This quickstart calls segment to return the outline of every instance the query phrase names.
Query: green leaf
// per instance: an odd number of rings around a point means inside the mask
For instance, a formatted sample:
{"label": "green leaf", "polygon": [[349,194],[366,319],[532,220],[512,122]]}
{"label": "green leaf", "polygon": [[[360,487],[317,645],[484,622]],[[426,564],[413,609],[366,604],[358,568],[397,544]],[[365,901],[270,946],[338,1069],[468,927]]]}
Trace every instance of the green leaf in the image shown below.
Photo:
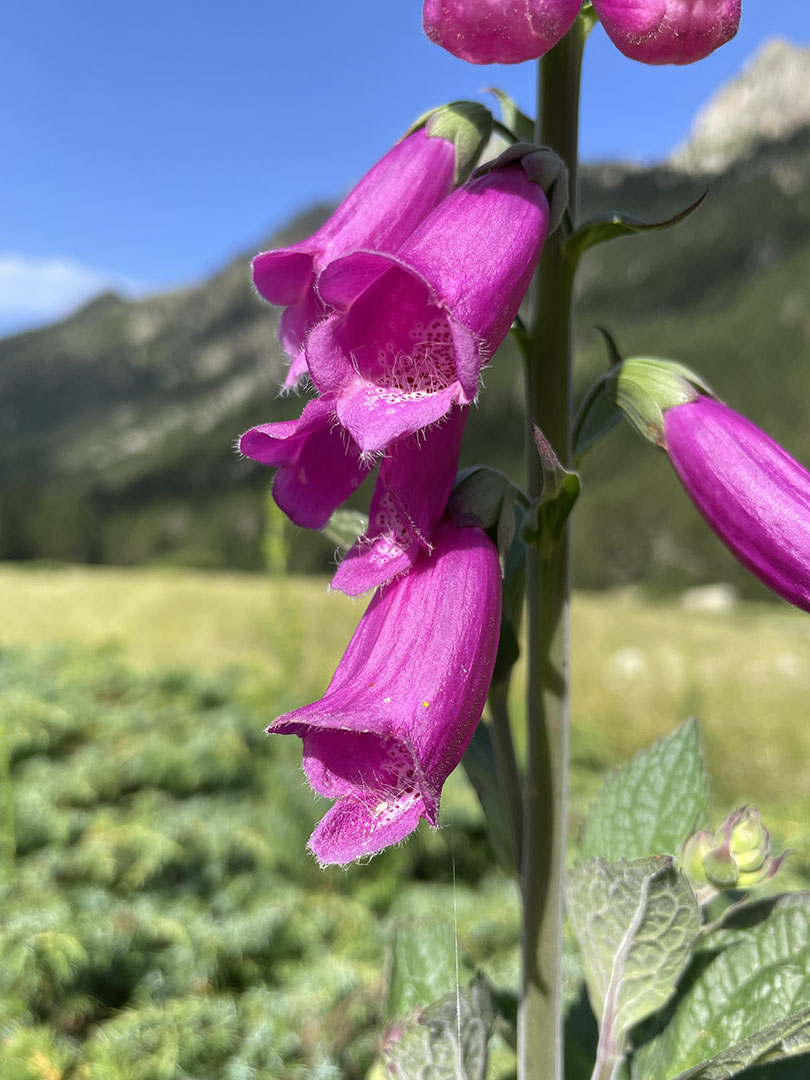
{"label": "green leaf", "polygon": [[699,908],[693,891],[668,855],[638,860],[613,862],[597,857],[578,864],[568,873],[567,902],[570,921],[580,946],[590,999],[600,1027],[600,1052],[612,1049],[614,1061],[621,1057],[624,1040],[630,1028],[663,1006],[674,991],[678,979],[691,958],[693,945],[700,929]]}
{"label": "green leaf", "polygon": [[494,1023],[494,1012],[489,991],[483,979],[477,976],[468,988],[447,995],[392,1032],[384,1048],[384,1054],[388,1075],[403,1080],[485,1080],[488,1061],[488,1043]]}
{"label": "green leaf", "polygon": [[462,760],[467,775],[477,795],[483,811],[487,832],[494,852],[502,868],[510,875],[514,872],[515,867],[504,793],[501,789],[492,738],[488,725],[482,721],[478,725]]}
{"label": "green leaf", "polygon": [[534,143],[534,121],[520,110],[512,98],[505,92],[497,88],[489,88],[487,92],[491,93],[496,99],[500,108],[503,124],[515,137],[518,142]]}
{"label": "green leaf", "polygon": [[344,551],[352,547],[356,540],[368,530],[368,517],[359,511],[347,509],[337,509],[332,515],[329,521],[320,532]]}
{"label": "green leaf", "polygon": [[623,858],[630,859],[664,853],[677,853],[683,840],[705,821],[708,798],[708,780],[700,749],[697,721],[693,718],[684,722],[671,734],[640,753],[629,763],[617,770],[607,779],[590,810],[581,838],[580,853],[583,858],[600,855],[612,860]]}
{"label": "green leaf", "polygon": [[580,492],[580,479],[577,473],[566,468],[545,436],[537,426],[532,424],[533,439],[541,461],[542,483],[540,495],[532,504],[526,517],[523,533],[524,540],[536,545],[545,557],[560,541],[568,518]]}
{"label": "green leaf", "polygon": [[796,894],[777,904],[766,919],[740,932],[739,939],[706,964],[705,956],[700,958],[698,971],[687,979],[666,1028],[638,1051],[633,1060],[633,1080],[719,1080],[739,1074],[752,1065],[776,1061],[810,1052],[810,893]]}
{"label": "green leaf", "polygon": [[421,1008],[454,991],[457,979],[456,966],[456,943],[454,927],[451,920],[436,919],[400,927],[395,932],[389,987],[387,1015],[390,1021],[399,1021]]}
{"label": "green leaf", "polygon": [[602,376],[589,390],[575,418],[572,435],[574,459],[578,463],[586,453],[621,421],[623,415],[606,394],[607,376]]}
{"label": "green leaf", "polygon": [[692,204],[677,214],[663,221],[650,223],[638,218],[618,212],[610,212],[593,218],[582,224],[565,242],[566,251],[577,263],[585,251],[593,247],[621,237],[655,231],[661,231],[673,228],[690,216],[700,205],[706,197],[707,190]]}

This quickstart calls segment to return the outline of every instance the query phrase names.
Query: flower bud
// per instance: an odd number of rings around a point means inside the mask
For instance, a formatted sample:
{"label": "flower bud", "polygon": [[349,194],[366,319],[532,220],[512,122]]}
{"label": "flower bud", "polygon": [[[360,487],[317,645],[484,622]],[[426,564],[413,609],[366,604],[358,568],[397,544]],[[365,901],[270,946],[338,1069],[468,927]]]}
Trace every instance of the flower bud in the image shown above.
{"label": "flower bud", "polygon": [[593,0],[593,6],[610,40],[628,58],[649,64],[689,64],[705,57],[732,38],[737,33],[741,11],[741,0],[619,0]]}
{"label": "flower bud", "polygon": [[770,879],[777,873],[787,852],[775,857],[771,853],[771,837],[769,831],[762,825],[759,812],[756,808],[744,806],[727,816],[715,832],[705,829],[690,835],[681,848],[680,861],[683,872],[704,901],[726,889],[746,889]]}

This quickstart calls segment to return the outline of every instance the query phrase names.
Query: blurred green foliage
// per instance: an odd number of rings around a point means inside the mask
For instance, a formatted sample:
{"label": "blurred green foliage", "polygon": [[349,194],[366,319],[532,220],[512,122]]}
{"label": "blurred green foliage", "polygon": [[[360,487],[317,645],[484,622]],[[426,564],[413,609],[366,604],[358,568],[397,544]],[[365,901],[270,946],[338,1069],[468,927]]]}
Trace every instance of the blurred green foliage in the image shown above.
{"label": "blurred green foliage", "polygon": [[[0,887],[0,1075],[6,1080],[177,1080],[284,1080],[296,1077],[364,1077],[376,1057],[385,1020],[385,956],[395,926],[421,923],[452,911],[454,861],[460,946],[472,965],[485,965],[499,979],[514,979],[517,918],[513,888],[503,877],[489,875],[490,860],[476,807],[463,790],[448,802],[450,828],[428,833],[362,867],[322,872],[304,851],[308,834],[322,810],[301,778],[299,740],[265,739],[266,695],[247,688],[233,671],[210,677],[174,671],[136,676],[112,652],[53,646],[34,650],[11,649],[0,654],[0,717],[3,725],[2,880]],[[482,923],[480,904],[492,913]]]}

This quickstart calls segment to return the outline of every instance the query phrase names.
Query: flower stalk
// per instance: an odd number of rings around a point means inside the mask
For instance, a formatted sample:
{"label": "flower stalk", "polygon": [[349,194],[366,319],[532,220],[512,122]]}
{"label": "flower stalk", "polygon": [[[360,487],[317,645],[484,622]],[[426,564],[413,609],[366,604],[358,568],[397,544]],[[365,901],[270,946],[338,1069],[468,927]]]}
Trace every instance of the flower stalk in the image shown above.
{"label": "flower stalk", "polygon": [[[566,838],[566,809],[568,792],[570,545],[567,527],[557,545],[542,553],[533,544],[527,547],[527,702],[528,748],[523,833],[522,878],[523,912],[523,978],[518,1051],[520,1080],[561,1080],[563,1072],[562,1005],[563,882]],[[565,229],[559,229],[547,241],[532,288],[532,314],[530,332],[524,353],[527,420],[541,429],[564,467],[571,461],[571,346],[574,261],[565,248]],[[536,142],[555,149],[569,169],[569,214],[575,220],[577,176],[579,93],[582,56],[589,23],[581,15],[564,39],[539,62]],[[527,423],[527,484],[530,500],[540,497],[543,477],[541,463]]]}

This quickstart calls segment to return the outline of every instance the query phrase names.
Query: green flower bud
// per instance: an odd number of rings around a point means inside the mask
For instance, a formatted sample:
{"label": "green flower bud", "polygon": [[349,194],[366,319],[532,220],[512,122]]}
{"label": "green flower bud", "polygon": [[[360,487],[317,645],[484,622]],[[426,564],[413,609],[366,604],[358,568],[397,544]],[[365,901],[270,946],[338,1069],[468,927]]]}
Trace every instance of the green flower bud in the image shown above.
{"label": "green flower bud", "polygon": [[682,845],[680,857],[682,870],[695,889],[702,904],[720,891],[726,889],[747,889],[773,877],[778,871],[787,852],[775,857],[771,854],[771,837],[769,831],[762,825],[759,812],[755,807],[743,806],[728,816],[715,832],[705,829],[691,835]]}
{"label": "green flower bud", "polygon": [[696,400],[700,393],[713,396],[711,390],[695,372],[676,361],[654,358],[629,358],[614,367],[607,379],[606,392],[609,399],[621,410],[625,417],[642,437],[660,447],[664,448],[664,413],[667,409]]}

